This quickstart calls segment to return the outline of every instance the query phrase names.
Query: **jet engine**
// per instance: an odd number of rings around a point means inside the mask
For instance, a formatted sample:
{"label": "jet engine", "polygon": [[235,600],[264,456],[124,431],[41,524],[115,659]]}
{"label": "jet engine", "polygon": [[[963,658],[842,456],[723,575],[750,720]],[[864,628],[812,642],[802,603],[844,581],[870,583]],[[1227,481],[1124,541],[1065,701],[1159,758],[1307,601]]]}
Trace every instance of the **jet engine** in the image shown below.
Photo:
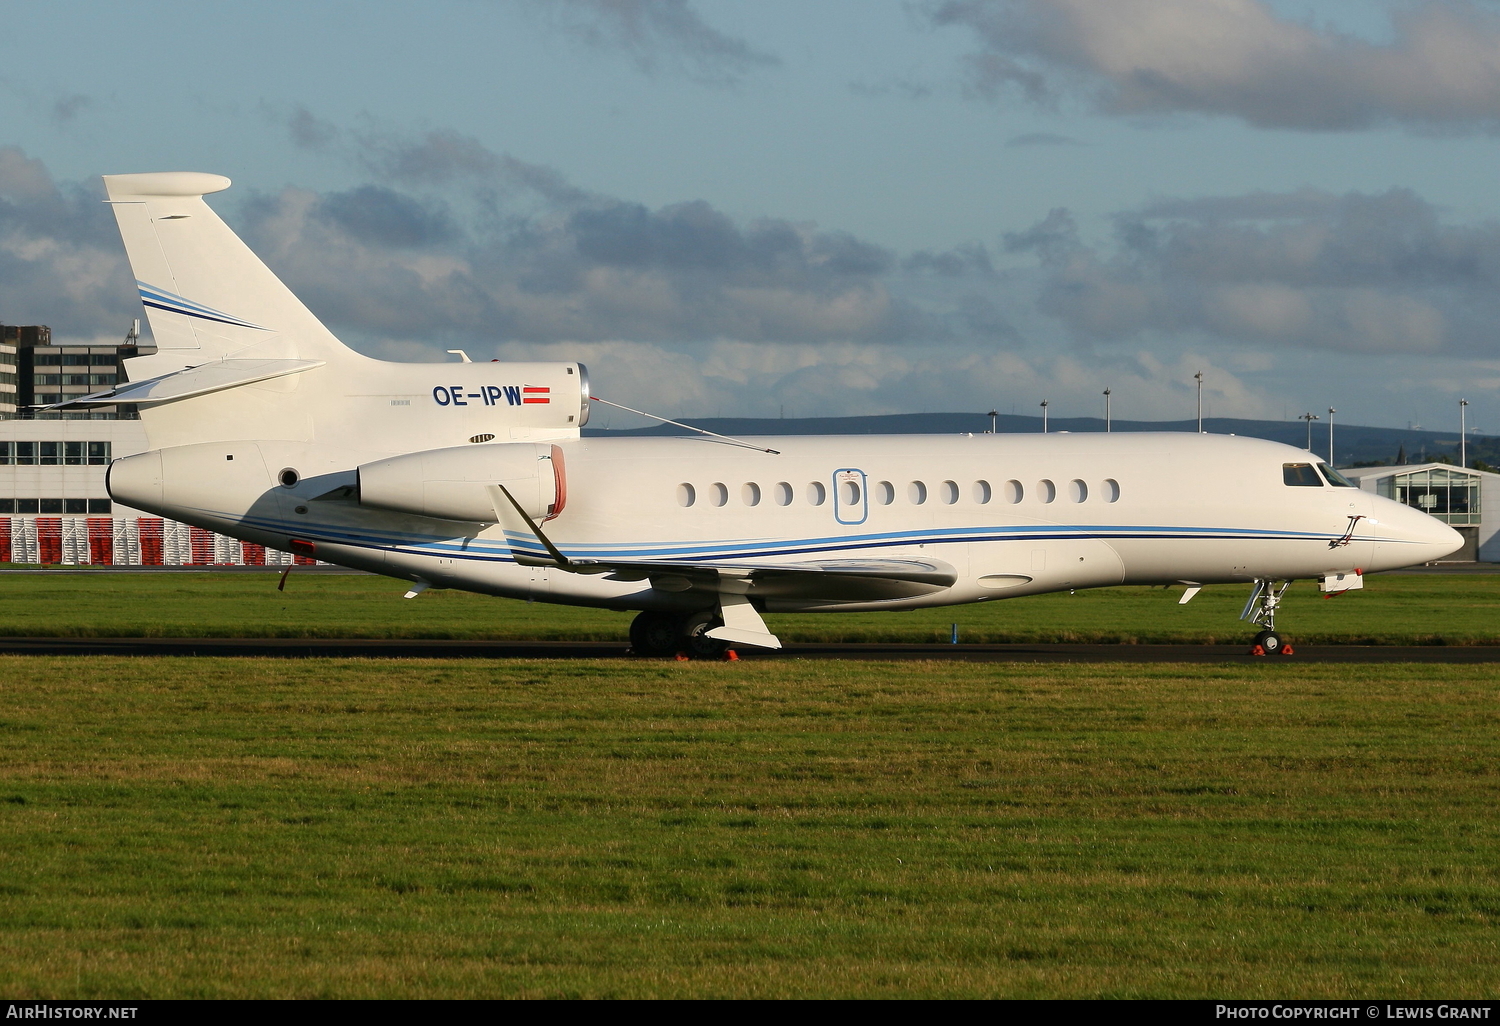
{"label": "jet engine", "polygon": [[532,519],[541,522],[559,516],[566,502],[565,470],[561,448],[555,445],[524,443],[476,444],[472,445],[416,452],[358,466],[357,470],[360,505],[435,518],[482,523],[497,523],[493,485],[503,485]]}

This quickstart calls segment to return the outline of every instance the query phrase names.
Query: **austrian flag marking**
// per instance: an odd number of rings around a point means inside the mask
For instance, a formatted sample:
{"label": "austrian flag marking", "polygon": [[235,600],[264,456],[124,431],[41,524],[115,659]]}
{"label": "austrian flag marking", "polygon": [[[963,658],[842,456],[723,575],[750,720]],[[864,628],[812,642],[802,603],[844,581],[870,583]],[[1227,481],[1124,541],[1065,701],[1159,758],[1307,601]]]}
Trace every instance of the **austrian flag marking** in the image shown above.
{"label": "austrian flag marking", "polygon": [[550,388],[539,386],[523,386],[523,404],[550,404]]}

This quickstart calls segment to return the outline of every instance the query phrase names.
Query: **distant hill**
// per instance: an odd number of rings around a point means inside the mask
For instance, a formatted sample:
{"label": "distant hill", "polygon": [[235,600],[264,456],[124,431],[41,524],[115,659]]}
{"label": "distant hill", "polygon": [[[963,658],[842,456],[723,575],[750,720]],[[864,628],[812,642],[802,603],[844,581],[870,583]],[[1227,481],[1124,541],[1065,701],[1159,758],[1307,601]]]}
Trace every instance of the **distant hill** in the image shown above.
{"label": "distant hill", "polygon": [[[685,423],[730,436],[778,435],[903,434],[981,433],[990,430],[990,416],[976,413],[922,413],[851,417],[807,418],[683,418]],[[1335,422],[1336,465],[1346,466],[1356,463],[1393,462],[1403,446],[1409,463],[1440,459],[1457,462],[1459,444],[1458,433],[1346,425]],[[1206,432],[1263,438],[1303,447],[1307,438],[1306,423],[1205,417],[1204,428]],[[1196,431],[1196,420],[1154,422],[1114,420],[1112,427],[1117,432],[1164,431]],[[1468,448],[1471,463],[1477,459],[1500,465],[1500,437],[1471,435]],[[669,424],[631,430],[606,430],[590,427],[583,430],[585,436],[659,436],[689,433]],[[1103,432],[1103,418],[1049,418],[1049,432]],[[998,433],[1038,433],[1041,429],[1040,417],[1001,415],[995,419]],[[1326,422],[1313,422],[1313,452],[1326,458],[1328,437]]]}

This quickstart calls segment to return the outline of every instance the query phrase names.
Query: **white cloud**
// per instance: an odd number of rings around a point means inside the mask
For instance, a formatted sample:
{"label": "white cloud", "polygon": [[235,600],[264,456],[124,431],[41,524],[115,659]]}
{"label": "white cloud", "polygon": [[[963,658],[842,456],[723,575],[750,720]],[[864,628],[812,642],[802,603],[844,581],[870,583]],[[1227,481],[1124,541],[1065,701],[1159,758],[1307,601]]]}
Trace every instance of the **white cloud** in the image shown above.
{"label": "white cloud", "polygon": [[1262,128],[1347,131],[1394,123],[1421,130],[1500,130],[1500,15],[1466,0],[1418,0],[1394,9],[1391,41],[1373,43],[1339,31],[1281,16],[1264,0],[947,0],[928,6],[933,24],[962,26],[974,34],[981,47],[969,60],[974,91],[995,98],[1014,91],[1032,102],[1052,105],[1074,99],[1104,113],[1127,116],[1191,113],[1232,117]]}

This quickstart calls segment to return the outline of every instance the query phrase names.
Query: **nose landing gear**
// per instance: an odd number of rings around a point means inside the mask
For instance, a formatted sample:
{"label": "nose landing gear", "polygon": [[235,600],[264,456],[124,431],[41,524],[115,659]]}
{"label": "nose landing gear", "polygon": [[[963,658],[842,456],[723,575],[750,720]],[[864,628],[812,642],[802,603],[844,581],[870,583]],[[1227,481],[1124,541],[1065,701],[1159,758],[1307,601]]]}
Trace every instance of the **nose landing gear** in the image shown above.
{"label": "nose landing gear", "polygon": [[1294,649],[1274,626],[1275,614],[1290,581],[1277,582],[1270,579],[1256,579],[1252,592],[1240,617],[1262,628],[1255,638],[1249,654],[1256,656],[1279,655],[1293,656]]}

